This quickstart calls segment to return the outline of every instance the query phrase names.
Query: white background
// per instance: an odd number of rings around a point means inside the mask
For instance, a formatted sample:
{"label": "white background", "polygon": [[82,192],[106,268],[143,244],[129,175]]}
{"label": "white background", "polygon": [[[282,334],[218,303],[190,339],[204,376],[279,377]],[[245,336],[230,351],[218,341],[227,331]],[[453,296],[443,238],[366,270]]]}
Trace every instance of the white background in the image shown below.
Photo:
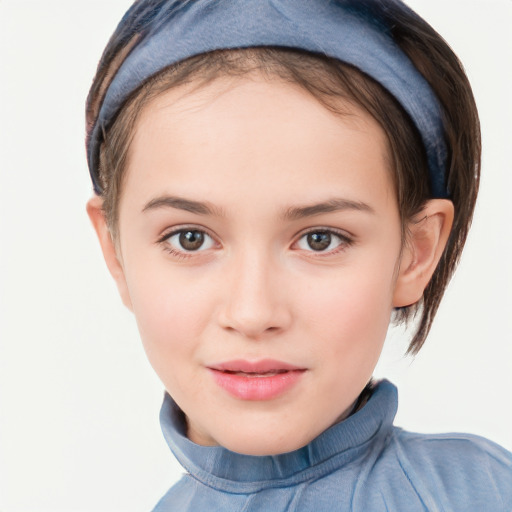
{"label": "white background", "polygon": [[[91,193],[84,151],[84,101],[104,44],[129,4],[129,0],[0,0],[0,512],[149,511],[181,472],[162,439],[157,419],[163,390],[144,357],[133,318],[124,309],[104,265],[95,237],[85,214],[85,203]],[[427,344],[416,360],[401,358],[406,343],[398,333],[389,339],[377,375],[390,377],[400,388],[400,409],[396,423],[408,429],[427,432],[464,431],[484,435],[512,450],[512,237],[510,204],[512,173],[510,158],[512,107],[512,2],[508,0],[410,0],[410,5],[431,22],[460,56],[472,81],[481,115],[484,147],[482,189],[474,225],[460,268],[448,291]]]}

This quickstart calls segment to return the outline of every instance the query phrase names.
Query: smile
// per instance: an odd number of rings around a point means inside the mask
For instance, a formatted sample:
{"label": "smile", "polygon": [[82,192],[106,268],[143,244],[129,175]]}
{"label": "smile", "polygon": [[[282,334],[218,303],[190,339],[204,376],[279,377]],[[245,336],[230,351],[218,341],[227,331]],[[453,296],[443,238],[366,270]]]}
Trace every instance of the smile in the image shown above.
{"label": "smile", "polygon": [[279,361],[269,360],[254,362],[238,360],[208,367],[216,383],[223,389],[236,398],[244,400],[260,401],[271,400],[285,393],[297,384],[306,370]]}

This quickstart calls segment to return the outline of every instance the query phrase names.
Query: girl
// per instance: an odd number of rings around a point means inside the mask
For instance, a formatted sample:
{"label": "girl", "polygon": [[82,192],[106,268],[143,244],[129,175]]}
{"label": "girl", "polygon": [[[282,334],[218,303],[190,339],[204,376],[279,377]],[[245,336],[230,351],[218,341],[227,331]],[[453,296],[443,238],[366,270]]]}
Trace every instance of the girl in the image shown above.
{"label": "girl", "polygon": [[165,438],[188,474],[162,498],[155,510],[508,510],[512,505],[512,459],[509,453],[488,441],[466,435],[421,436],[392,427],[397,404],[395,387],[387,381],[371,381],[390,321],[414,323],[409,352],[416,353],[425,341],[444,291],[462,251],[472,217],[479,181],[480,145],[478,118],[469,84],[456,57],[433,29],[398,0],[337,1],[313,0],[229,0],[153,1],[137,1],[124,17],[105,50],[88,99],[88,160],[95,191],[87,209],[124,303],[135,315],[148,358],[168,391],[160,415]]}

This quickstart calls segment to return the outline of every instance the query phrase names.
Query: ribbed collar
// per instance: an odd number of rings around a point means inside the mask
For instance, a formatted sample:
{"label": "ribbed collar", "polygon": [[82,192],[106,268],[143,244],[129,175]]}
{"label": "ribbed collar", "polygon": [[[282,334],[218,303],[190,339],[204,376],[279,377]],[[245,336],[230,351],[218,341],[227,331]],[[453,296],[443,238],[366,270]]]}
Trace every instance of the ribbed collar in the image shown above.
{"label": "ribbed collar", "polygon": [[286,486],[299,483],[313,477],[320,477],[350,463],[362,455],[368,448],[369,443],[385,438],[392,426],[398,403],[396,386],[383,379],[376,387],[371,397],[364,407],[345,420],[329,428],[307,445],[295,451],[273,456],[254,456],[238,454],[221,447],[204,447],[187,440],[183,413],[166,392],[160,415],[160,422],[164,436],[170,448],[182,466],[196,479],[209,486],[226,492],[237,493],[250,493],[257,492],[265,488]]}

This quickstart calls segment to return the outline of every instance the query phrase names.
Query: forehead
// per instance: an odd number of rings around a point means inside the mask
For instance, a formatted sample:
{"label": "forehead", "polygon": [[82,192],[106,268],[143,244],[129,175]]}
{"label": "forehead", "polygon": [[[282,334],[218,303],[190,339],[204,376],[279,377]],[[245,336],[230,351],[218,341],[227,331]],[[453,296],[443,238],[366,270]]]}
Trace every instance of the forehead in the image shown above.
{"label": "forehead", "polygon": [[179,194],[227,202],[241,195],[247,199],[259,194],[265,194],[268,202],[285,203],[294,199],[314,200],[324,199],[329,190],[349,196],[360,194],[365,187],[369,195],[376,191],[384,192],[382,199],[388,201],[393,196],[386,135],[376,121],[362,109],[346,101],[338,101],[335,113],[297,85],[255,76],[218,79],[205,86],[189,85],[177,87],[159,96],[146,105],[138,120],[130,148],[123,195],[137,196],[138,201],[150,200],[158,194]]}

